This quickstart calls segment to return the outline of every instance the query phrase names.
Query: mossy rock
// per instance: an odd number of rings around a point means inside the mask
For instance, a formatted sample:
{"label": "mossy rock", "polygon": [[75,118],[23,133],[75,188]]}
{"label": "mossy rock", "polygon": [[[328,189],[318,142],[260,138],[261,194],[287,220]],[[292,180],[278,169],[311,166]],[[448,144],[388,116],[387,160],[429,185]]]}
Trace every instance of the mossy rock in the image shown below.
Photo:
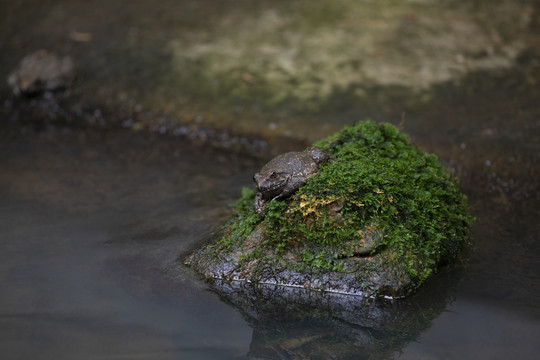
{"label": "mossy rock", "polygon": [[258,215],[253,212],[254,189],[243,188],[242,196],[235,204],[236,214],[220,233],[220,240],[193,253],[185,262],[208,278],[275,284],[367,296],[401,297],[411,293],[442,266],[455,260],[466,243],[472,218],[467,212],[466,196],[461,193],[457,182],[438,161],[435,155],[424,153],[409,143],[405,134],[401,133],[391,124],[363,121],[314,144],[327,150],[336,161],[322,164],[317,175],[308,179],[307,183],[288,199],[270,201],[264,213]]}

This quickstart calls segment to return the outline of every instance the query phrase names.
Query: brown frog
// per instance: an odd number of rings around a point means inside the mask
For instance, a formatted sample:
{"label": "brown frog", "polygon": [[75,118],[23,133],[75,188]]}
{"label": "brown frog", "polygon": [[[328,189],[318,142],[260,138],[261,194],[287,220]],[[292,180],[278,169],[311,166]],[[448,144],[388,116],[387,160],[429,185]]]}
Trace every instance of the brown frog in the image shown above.
{"label": "brown frog", "polygon": [[315,175],[317,172],[321,163],[331,160],[329,154],[321,148],[317,147],[311,147],[301,152],[290,152],[283,154],[277,156],[264,165],[260,171],[254,175],[254,181],[256,182],[258,191],[255,197],[253,208],[255,212],[259,214],[263,212],[268,201],[288,197],[305,184],[307,179]]}

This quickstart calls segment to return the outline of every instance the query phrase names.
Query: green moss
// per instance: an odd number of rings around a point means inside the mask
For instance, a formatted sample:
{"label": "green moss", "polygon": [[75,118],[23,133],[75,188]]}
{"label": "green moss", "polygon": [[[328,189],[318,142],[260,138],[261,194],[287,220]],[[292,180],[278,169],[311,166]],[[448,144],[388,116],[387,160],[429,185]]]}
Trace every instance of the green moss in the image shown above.
{"label": "green moss", "polygon": [[[274,252],[273,260],[287,263],[289,268],[296,270],[343,271],[344,260],[360,253],[375,255],[376,262],[366,266],[380,266],[384,262],[388,266],[404,269],[414,285],[419,285],[443,264],[454,260],[466,242],[472,218],[467,212],[466,196],[461,193],[457,182],[438,161],[436,156],[422,152],[408,142],[407,137],[390,124],[381,124],[366,120],[314,144],[328,150],[337,161],[322,165],[317,176],[310,178],[305,186],[287,200],[270,202],[263,216],[255,215],[252,209],[254,190],[244,189],[240,200],[236,203],[237,217],[221,240],[224,245],[242,241],[261,222],[266,241],[264,246]],[[281,254],[289,254],[285,260]]]}
{"label": "green moss", "polygon": [[256,192],[255,189],[247,188],[243,188],[241,198],[235,202],[234,206],[236,213],[236,215],[232,222],[224,228],[224,233],[218,245],[229,248],[233,245],[243,241],[247,235],[248,235],[254,230],[255,226],[260,220],[258,215],[253,212],[253,205],[254,197]]}

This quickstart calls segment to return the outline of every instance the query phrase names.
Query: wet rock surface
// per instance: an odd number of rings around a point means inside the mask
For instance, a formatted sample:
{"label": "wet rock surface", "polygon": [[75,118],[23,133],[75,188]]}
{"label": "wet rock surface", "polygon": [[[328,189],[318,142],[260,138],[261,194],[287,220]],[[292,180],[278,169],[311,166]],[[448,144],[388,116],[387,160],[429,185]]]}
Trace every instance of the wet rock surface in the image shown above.
{"label": "wet rock surface", "polygon": [[[215,251],[208,248],[189,257],[185,262],[207,278],[250,282],[298,288],[365,296],[370,296],[374,294],[393,296],[404,294],[411,281],[404,267],[399,266],[386,266],[384,262],[391,259],[376,253],[368,247],[355,246],[358,252],[342,260],[340,271],[296,270],[291,268],[285,264],[276,264],[272,260],[277,254],[271,249],[267,249],[264,254],[265,259],[253,259],[245,263],[247,257],[256,256],[255,251],[260,251],[260,246],[269,240],[264,234],[264,225],[259,225],[252,233],[248,235],[241,246]],[[299,248],[282,255],[289,262],[296,262],[301,261],[295,253]],[[360,238],[357,242],[373,242],[381,236],[373,231],[368,238]],[[363,273],[361,269],[372,269],[369,274]],[[357,241],[349,241],[356,244]]]}

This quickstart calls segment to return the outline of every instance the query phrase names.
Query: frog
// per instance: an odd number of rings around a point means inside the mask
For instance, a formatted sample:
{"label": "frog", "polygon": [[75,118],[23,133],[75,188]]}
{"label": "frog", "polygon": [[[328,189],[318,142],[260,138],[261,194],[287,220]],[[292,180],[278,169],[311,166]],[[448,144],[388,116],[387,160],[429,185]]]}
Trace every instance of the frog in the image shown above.
{"label": "frog", "polygon": [[282,154],[275,157],[262,167],[260,171],[255,174],[253,178],[257,187],[257,192],[255,196],[253,207],[255,213],[259,214],[263,213],[268,202],[273,200],[286,198],[290,196],[294,193],[306,183],[307,179],[316,175],[321,164],[333,160],[327,151],[319,147],[313,146],[303,151],[295,151]]}

